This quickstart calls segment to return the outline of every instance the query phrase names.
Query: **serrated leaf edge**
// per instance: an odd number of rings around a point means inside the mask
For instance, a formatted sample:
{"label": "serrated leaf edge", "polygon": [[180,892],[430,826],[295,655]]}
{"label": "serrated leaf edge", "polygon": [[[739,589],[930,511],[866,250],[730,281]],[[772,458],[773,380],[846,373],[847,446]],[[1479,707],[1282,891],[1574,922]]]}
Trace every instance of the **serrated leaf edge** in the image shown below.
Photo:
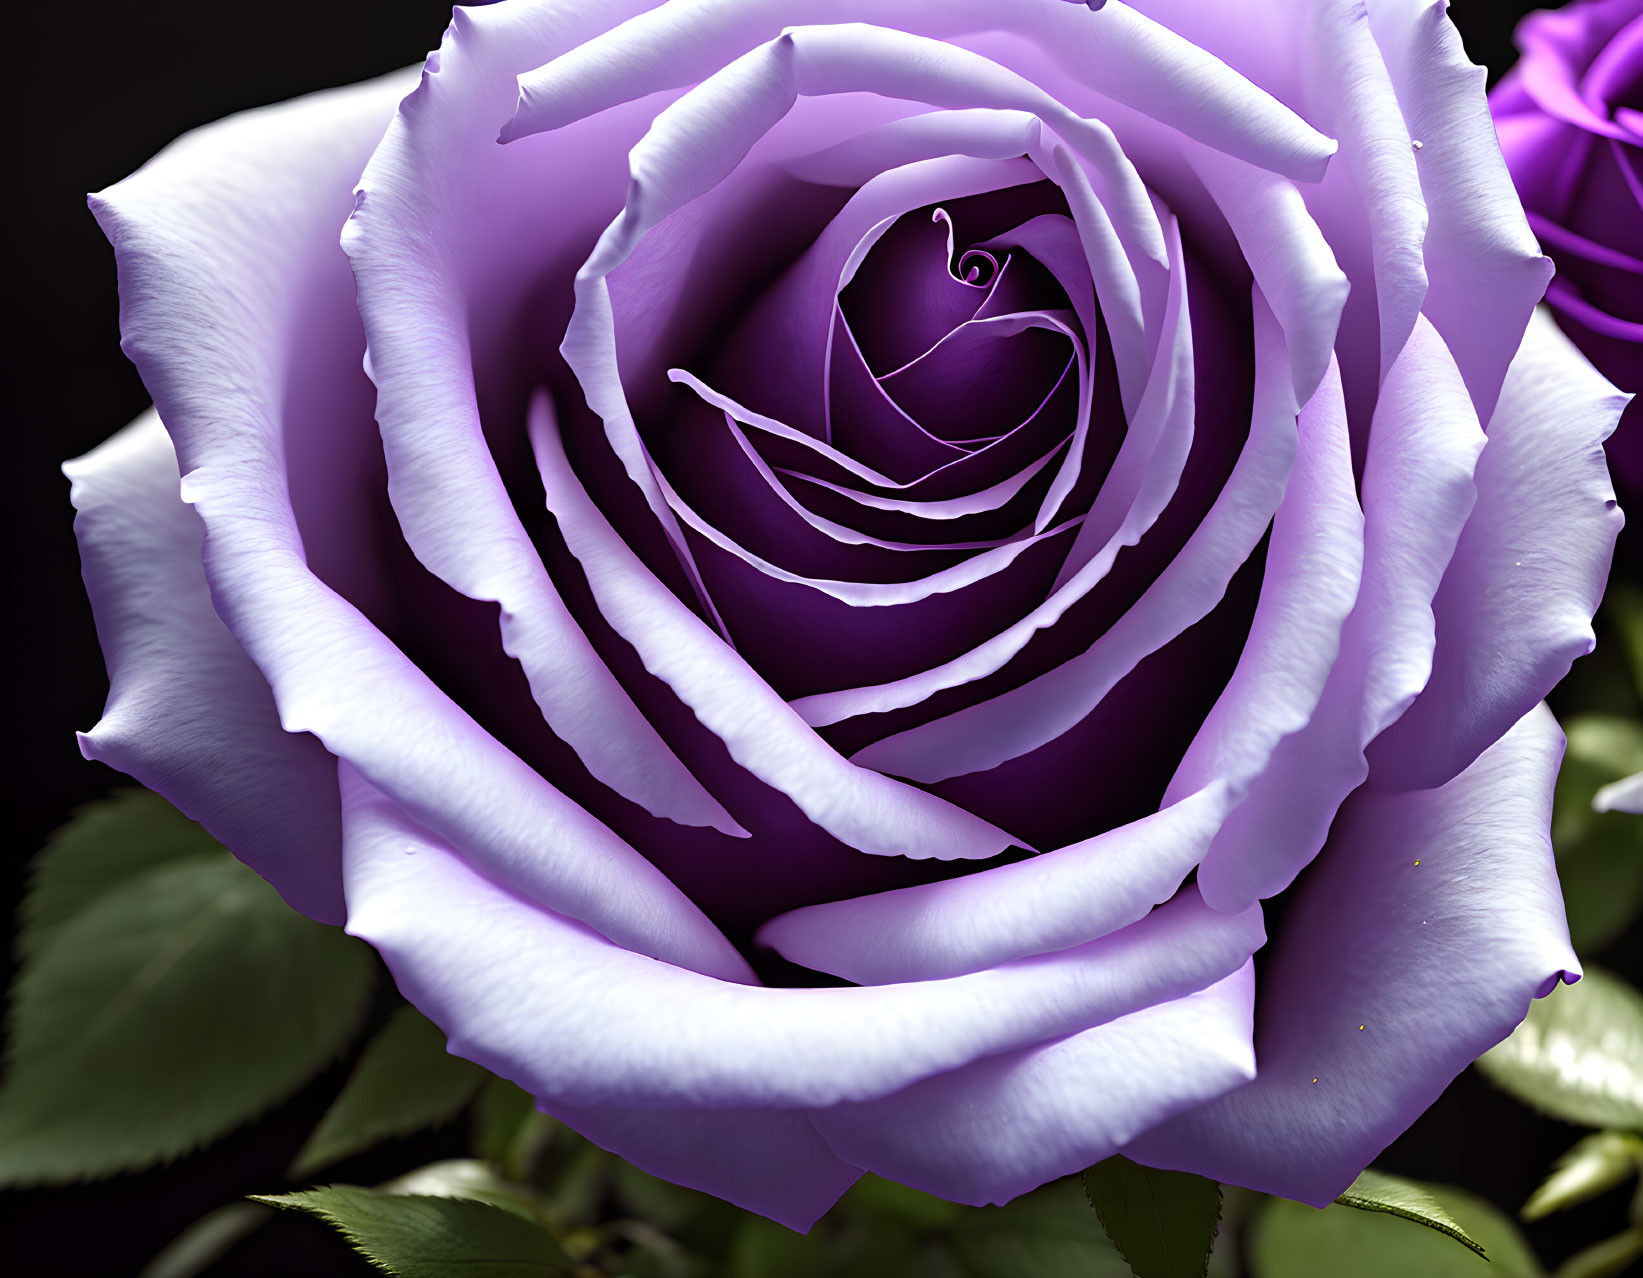
{"label": "serrated leaf edge", "polygon": [[[164,1168],[211,1147],[229,1135],[263,1119],[294,1096],[323,1071],[347,1056],[354,1042],[369,999],[373,976],[361,990],[359,1002],[329,1054],[312,1062],[303,1076],[263,1099],[226,1125],[206,1130],[179,1145],[126,1162],[92,1170],[58,1171],[11,1176],[0,1174],[0,1190],[52,1189],[101,1183],[119,1176]],[[60,937],[53,937],[16,970],[6,997],[4,1052],[0,1057],[0,1094],[10,1080],[20,1042],[15,1020],[21,988],[58,944]],[[124,891],[148,877],[174,872],[178,866],[195,861],[234,865],[249,875],[256,873],[220,845],[211,850],[188,853],[145,869],[111,891]],[[65,928],[103,901],[102,892],[62,922]],[[232,891],[253,890],[249,883],[233,886]],[[79,811],[108,802],[106,798],[84,806]],[[144,790],[129,787],[130,793],[153,794]],[[220,897],[210,908],[220,907]]]}
{"label": "serrated leaf edge", "polygon": [[[1134,1263],[1107,1222],[1106,1216],[1090,1191],[1087,1170],[1079,1173],[1079,1178],[1086,1200],[1094,1211],[1105,1235],[1121,1258],[1130,1268],[1133,1275],[1136,1271]],[[1224,1188],[1219,1181],[1211,1181],[1216,1188],[1215,1207],[1209,1248],[1205,1252],[1199,1278],[1207,1278],[1209,1266],[1224,1214]],[[1149,1180],[1147,1187],[1152,1204],[1154,1217],[1158,1219],[1156,1200]],[[1159,1235],[1164,1237],[1161,1220],[1159,1220]],[[1146,1164],[1135,1164],[1144,1168]],[[1160,1170],[1155,1168],[1145,1168],[1149,1170]]]}
{"label": "serrated leaf edge", "polygon": [[1460,1243],[1486,1261],[1490,1260],[1484,1247],[1469,1236],[1457,1224],[1453,1224],[1378,1200],[1347,1193],[1333,1200],[1336,1204],[1366,1211],[1387,1214],[1408,1220],[1448,1236]]}
{"label": "serrated leaf edge", "polygon": [[[278,1209],[299,1211],[317,1218],[331,1227],[344,1238],[348,1245],[374,1267],[394,1278],[404,1278],[403,1273],[366,1250],[358,1235],[334,1213],[315,1202],[295,1201],[313,1194],[315,1190],[302,1190],[280,1195],[245,1195],[248,1200]],[[448,1199],[426,1194],[396,1195],[353,1185],[329,1185],[315,1187],[346,1197],[345,1191],[355,1190],[384,1197],[426,1202],[459,1201],[475,1205],[513,1219],[519,1219],[502,1207],[479,1199],[457,1196]],[[570,1273],[562,1267],[549,1262],[543,1262],[546,1272]]]}

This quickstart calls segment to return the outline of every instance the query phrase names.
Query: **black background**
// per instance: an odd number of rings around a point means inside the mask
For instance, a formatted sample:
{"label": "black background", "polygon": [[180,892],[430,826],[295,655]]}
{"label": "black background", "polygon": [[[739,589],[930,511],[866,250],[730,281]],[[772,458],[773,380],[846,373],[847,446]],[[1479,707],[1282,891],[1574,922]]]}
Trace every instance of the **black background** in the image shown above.
{"label": "black background", "polygon": [[[10,599],[4,691],[10,758],[4,823],[14,841],[0,862],[0,897],[9,916],[21,894],[27,858],[73,809],[123,781],[119,774],[80,758],[73,733],[96,722],[107,687],[89,609],[82,593],[62,461],[84,452],[141,412],[149,397],[119,350],[113,257],[85,207],[84,195],[124,176],[182,132],[231,112],[370,77],[417,60],[437,44],[450,9],[434,0],[287,0],[274,4],[228,5],[216,0],[82,1],[71,6],[22,4],[11,11],[4,92],[4,163],[12,178],[5,202],[4,277],[10,313],[9,368],[0,383],[9,438],[0,546],[10,547],[5,598]],[[168,1168],[68,1190],[0,1194],[0,1266],[29,1275],[133,1275],[183,1224],[239,1194],[279,1190],[282,1170],[342,1080],[337,1067],[256,1125]],[[1573,1128],[1534,1118],[1468,1073],[1379,1163],[1391,1170],[1464,1184],[1515,1211],[1553,1157],[1577,1137]],[[372,1273],[315,1223],[285,1217],[210,1272],[249,1277]],[[1514,57],[1509,33],[1528,0],[1453,0],[1452,13],[1473,57],[1498,77]],[[1549,1262],[1620,1224],[1623,1209],[1614,1196],[1531,1229],[1531,1239]],[[450,1132],[396,1143],[338,1168],[337,1178],[369,1183],[428,1159],[461,1153],[462,1133]],[[1638,975],[1635,939],[1606,960]]]}

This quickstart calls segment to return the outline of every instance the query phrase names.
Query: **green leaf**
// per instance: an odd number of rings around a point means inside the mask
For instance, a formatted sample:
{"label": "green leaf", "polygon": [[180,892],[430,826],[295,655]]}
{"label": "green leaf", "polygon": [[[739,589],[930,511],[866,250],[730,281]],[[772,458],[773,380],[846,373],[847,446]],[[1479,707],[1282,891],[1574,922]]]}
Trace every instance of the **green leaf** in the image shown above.
{"label": "green leaf", "polygon": [[1340,1205],[1398,1216],[1444,1234],[1487,1259],[1484,1247],[1467,1235],[1463,1228],[1445,1211],[1441,1203],[1422,1187],[1412,1182],[1368,1168],[1335,1201]]}
{"label": "green leaf", "polygon": [[1643,723],[1613,715],[1586,715],[1566,721],[1568,749],[1558,777],[1552,831],[1572,939],[1578,952],[1603,948],[1623,933],[1643,907],[1643,815],[1618,811],[1594,812],[1593,797],[1606,784],[1643,770]]}
{"label": "green leaf", "polygon": [[1527,1103],[1555,1117],[1593,1127],[1643,1128],[1643,996],[1619,978],[1589,966],[1582,980],[1571,986],[1564,986],[1532,1004],[1526,1020],[1505,1041],[1483,1055],[1476,1064],[1493,1082]]}
{"label": "green leaf", "polygon": [[1090,1210],[1076,1178],[1061,1179],[1005,1205],[966,1210],[952,1227],[947,1237],[961,1272],[969,1278],[1127,1278],[1131,1269],[1109,1240],[1096,1214]]}
{"label": "green leaf", "polygon": [[228,1131],[294,1091],[338,1053],[359,1021],[375,967],[367,947],[294,912],[255,874],[220,850],[154,865],[100,894],[65,921],[55,922],[14,986],[10,1069],[0,1096],[0,1184],[55,1183],[132,1169],[177,1156]]}
{"label": "green leaf", "polygon": [[1620,635],[1622,648],[1630,665],[1633,681],[1640,699],[1643,699],[1643,589],[1629,581],[1615,581],[1607,590],[1604,601],[1606,614]]}
{"label": "green leaf", "polygon": [[1643,1227],[1635,1227],[1620,1234],[1594,1244],[1573,1255],[1555,1270],[1554,1278],[1622,1278],[1643,1255]]}
{"label": "green leaf", "polygon": [[840,1258],[828,1244],[831,1240],[815,1235],[800,1235],[772,1221],[749,1214],[739,1222],[730,1244],[726,1267],[728,1278],[819,1278],[832,1278]]}
{"label": "green leaf", "polygon": [[704,1212],[713,1210],[721,1201],[702,1193],[652,1176],[622,1160],[615,1165],[612,1189],[618,1203],[626,1213],[670,1233],[674,1233]]}
{"label": "green leaf", "polygon": [[759,1217],[740,1212],[731,1236],[726,1278],[829,1278],[846,1273],[851,1278],[968,1278],[968,1271],[941,1246],[951,1227],[963,1217],[977,1215],[976,1210],[949,1202],[868,1173],[855,1183],[833,1210],[806,1236]]}
{"label": "green leaf", "polygon": [[515,1180],[526,1180],[542,1150],[551,1139],[557,1126],[552,1119],[536,1110],[534,1100],[527,1092],[505,1079],[489,1075],[480,1088],[474,1108],[474,1148],[480,1156],[497,1166],[505,1177]]}
{"label": "green leaf", "polygon": [[1524,1205],[1520,1214],[1523,1219],[1532,1221],[1579,1204],[1622,1183],[1643,1169],[1643,1138],[1627,1132],[1605,1131],[1587,1136],[1559,1158],[1554,1170]]}
{"label": "green leaf", "polygon": [[1511,1221],[1486,1202],[1449,1186],[1420,1186],[1464,1232],[1488,1250],[1488,1261],[1433,1230],[1419,1227],[1394,1215],[1339,1205],[1319,1209],[1282,1199],[1272,1199],[1255,1219],[1250,1241],[1252,1272],[1260,1278],[1386,1278],[1390,1275],[1418,1275],[1422,1278],[1541,1278],[1543,1271]]}
{"label": "green leaf", "polygon": [[872,1174],[863,1175],[850,1189],[841,1204],[846,1212],[870,1217],[919,1231],[942,1230],[954,1224],[967,1210],[962,1206]]}
{"label": "green leaf", "polygon": [[400,1278],[543,1278],[574,1273],[574,1266],[556,1239],[545,1228],[499,1207],[472,1199],[396,1194],[342,1184],[288,1194],[253,1197],[256,1202],[310,1213],[336,1228],[358,1252],[383,1271]]}
{"label": "green leaf", "polygon": [[220,844],[154,792],[127,787],[79,809],[69,823],[56,832],[32,863],[29,891],[21,907],[15,949],[22,964],[39,954],[51,935],[84,906],[151,868],[188,856],[221,856]]}
{"label": "green leaf", "polygon": [[258,1203],[236,1201],[210,1211],[187,1227],[143,1268],[137,1278],[194,1278],[212,1266],[242,1240],[263,1225],[273,1214],[272,1210]]}
{"label": "green leaf", "polygon": [[701,1258],[693,1255],[680,1243],[646,1221],[628,1218],[611,1221],[600,1230],[601,1248],[583,1260],[583,1273],[617,1271],[621,1278],[717,1278],[723,1270],[710,1270]]}
{"label": "green leaf", "polygon": [[1116,1154],[1083,1173],[1084,1189],[1107,1235],[1128,1262],[1136,1278],[1204,1278],[1220,1220],[1221,1192],[1218,1182],[1188,1173],[1152,1169]]}
{"label": "green leaf", "polygon": [[609,1192],[619,1160],[599,1147],[578,1138],[571,1141],[555,1140],[555,1157],[542,1159],[532,1182],[538,1189],[549,1217],[561,1228],[573,1225],[597,1225],[603,1221],[603,1205]]}
{"label": "green leaf", "polygon": [[500,1177],[488,1162],[475,1159],[454,1159],[437,1161],[404,1174],[377,1187],[381,1192],[404,1195],[470,1199],[487,1203],[534,1221],[541,1221],[535,1199],[529,1187]]}
{"label": "green leaf", "polygon": [[370,1148],[388,1138],[405,1135],[449,1121],[471,1100],[489,1074],[474,1063],[447,1053],[444,1033],[408,1004],[398,1008],[382,1031],[370,1042],[343,1089],[295,1159],[290,1174],[304,1178],[316,1169]]}

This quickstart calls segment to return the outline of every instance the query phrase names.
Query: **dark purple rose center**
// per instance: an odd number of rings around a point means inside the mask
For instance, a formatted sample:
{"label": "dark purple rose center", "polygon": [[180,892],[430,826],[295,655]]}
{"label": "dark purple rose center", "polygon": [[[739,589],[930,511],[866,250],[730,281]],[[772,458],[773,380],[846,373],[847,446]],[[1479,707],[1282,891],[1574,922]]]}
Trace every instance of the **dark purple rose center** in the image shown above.
{"label": "dark purple rose center", "polygon": [[[620,366],[646,459],[665,497],[672,535],[628,476],[562,365],[516,371],[517,388],[489,391],[488,420],[502,421],[505,401],[544,381],[553,387],[567,459],[599,509],[656,576],[802,714],[809,700],[909,680],[969,656],[1043,606],[1064,583],[1076,543],[1131,428],[1101,301],[1076,224],[1058,186],[1036,181],[926,202],[885,220],[844,285],[819,296],[823,359],[796,335],[799,313],[818,298],[791,287],[852,192],[802,187],[775,192],[773,205],[693,240],[663,224],[612,286]],[[658,818],[601,784],[545,725],[512,661],[442,664],[438,654],[483,652],[490,608],[429,595],[392,629],[405,648],[511,749],[665,872],[759,964],[750,939],[763,921],[792,908],[963,874],[991,863],[864,855],[827,834],[786,797],[749,774],[608,624],[533,481],[529,460],[499,431],[494,450],[556,590],[595,649],[676,754],[752,836],[739,838]],[[1061,847],[1152,811],[1242,649],[1262,567],[1258,550],[1211,613],[1122,675],[1094,711],[1061,736],[1006,763],[923,787],[1011,833],[1024,849]],[[1190,446],[1170,503],[1137,544],[1124,546],[1100,580],[1027,636],[1009,658],[895,709],[812,720],[821,736],[847,757],[881,740],[1022,686],[1084,652],[1130,612],[1190,537],[1222,489],[1249,431],[1251,361],[1247,276],[1221,280],[1187,244],[1183,285],[1197,387]],[[677,314],[649,305],[656,272],[688,277]]]}

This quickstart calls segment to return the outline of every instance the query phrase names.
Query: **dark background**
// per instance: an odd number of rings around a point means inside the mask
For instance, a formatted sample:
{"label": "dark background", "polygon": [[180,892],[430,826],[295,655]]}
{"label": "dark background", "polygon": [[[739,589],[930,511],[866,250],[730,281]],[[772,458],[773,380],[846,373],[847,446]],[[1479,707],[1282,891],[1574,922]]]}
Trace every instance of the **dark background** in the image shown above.
{"label": "dark background", "polygon": [[[5,204],[11,367],[0,383],[10,440],[0,545],[10,546],[4,690],[11,756],[5,822],[15,841],[0,861],[0,901],[8,918],[20,897],[28,857],[76,806],[104,793],[124,778],[79,756],[73,733],[96,722],[106,690],[102,660],[82,589],[61,462],[86,451],[142,411],[149,397],[119,349],[113,257],[84,205],[85,194],[118,180],[183,132],[235,111],[367,78],[420,59],[438,43],[450,9],[436,0],[303,0],[241,6],[205,0],[142,3],[82,0],[69,8],[34,3],[11,10],[11,54],[3,80],[6,166],[14,177]],[[172,1167],[69,1190],[0,1194],[0,1254],[14,1273],[132,1275],[189,1220],[241,1194],[279,1190],[282,1169],[343,1081],[336,1067],[263,1121]],[[1515,1211],[1553,1158],[1576,1139],[1575,1129],[1537,1119],[1469,1073],[1379,1162],[1388,1169],[1463,1184]],[[210,1272],[244,1277],[373,1273],[312,1221],[290,1217],[277,1222]],[[1514,57],[1509,33],[1529,0],[1454,0],[1451,11],[1473,57],[1498,78]],[[462,1132],[406,1140],[340,1166],[337,1178],[370,1183],[431,1158],[461,1153]],[[1530,1230],[1532,1240],[1548,1262],[1619,1226],[1622,1213],[1610,1197]],[[1637,974],[1636,943],[1607,959]]]}

